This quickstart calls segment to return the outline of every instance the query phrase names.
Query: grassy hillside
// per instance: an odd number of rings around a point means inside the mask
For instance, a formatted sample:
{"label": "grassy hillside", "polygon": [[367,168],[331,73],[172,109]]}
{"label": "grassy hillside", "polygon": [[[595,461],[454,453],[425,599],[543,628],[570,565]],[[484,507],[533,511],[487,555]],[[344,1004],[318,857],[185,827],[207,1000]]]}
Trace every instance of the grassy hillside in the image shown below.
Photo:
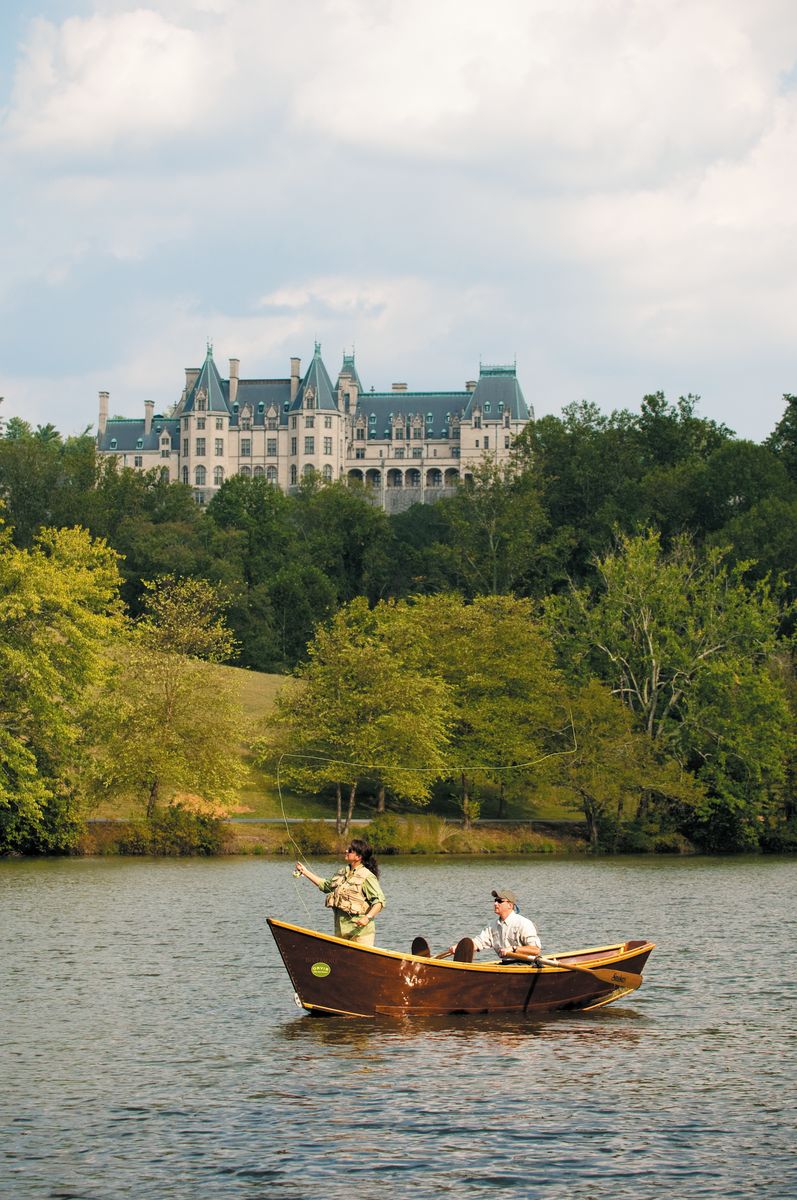
{"label": "grassy hillside", "polygon": [[[334,816],[334,806],[311,797],[294,795],[283,788],[281,799],[274,774],[262,771],[253,761],[249,745],[258,735],[279,691],[288,680],[287,676],[266,674],[227,666],[209,666],[205,669],[234,680],[237,686],[245,717],[238,746],[233,748],[247,765],[248,779],[240,795],[241,817],[272,819],[284,817],[313,819]],[[532,815],[526,807],[509,805],[506,815],[508,819],[528,819],[530,815],[541,821],[578,820],[576,813],[562,807],[558,797],[538,797]],[[139,815],[140,811],[134,804],[109,804],[102,804],[93,814],[98,817],[126,817]],[[355,806],[354,818],[369,818],[373,816],[373,808],[365,803]],[[439,814],[455,819],[457,815],[453,805],[435,809]],[[482,812],[484,819],[495,815],[494,805],[487,801]]]}

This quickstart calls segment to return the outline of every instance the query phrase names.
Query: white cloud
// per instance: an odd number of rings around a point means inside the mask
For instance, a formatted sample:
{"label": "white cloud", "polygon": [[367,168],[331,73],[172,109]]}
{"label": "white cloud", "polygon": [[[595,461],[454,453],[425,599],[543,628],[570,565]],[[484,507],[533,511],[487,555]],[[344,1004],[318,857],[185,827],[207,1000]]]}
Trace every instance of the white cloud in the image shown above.
{"label": "white cloud", "polygon": [[[717,394],[744,412],[736,427],[769,432],[772,414],[746,404],[751,377],[775,399],[791,390],[797,304],[797,156],[797,5],[784,0],[433,0],[155,0],[135,9],[123,0],[95,0],[94,16],[34,21],[19,56],[0,146],[6,166],[0,216],[7,244],[0,287],[9,365],[26,404],[47,378],[14,361],[25,325],[35,325],[43,355],[51,345],[50,420],[85,403],[92,421],[99,386],[139,409],[142,391],[175,397],[184,363],[201,357],[206,335],[246,373],[285,374],[290,354],[307,355],[318,337],[331,372],[343,347],[355,343],[369,383],[381,388],[406,375],[420,387],[455,386],[484,359],[517,357],[525,390],[542,412],[584,395],[633,406],[643,391],[665,384]],[[58,365],[63,343],[74,357],[100,327],[103,368]]]}
{"label": "white cloud", "polygon": [[73,152],[106,150],[120,143],[142,144],[192,130],[212,112],[229,70],[223,54],[215,53],[208,39],[190,28],[175,26],[154,10],[140,9],[126,12],[67,19],[60,27],[41,19],[35,22],[18,68],[5,129],[17,148],[65,155]]}

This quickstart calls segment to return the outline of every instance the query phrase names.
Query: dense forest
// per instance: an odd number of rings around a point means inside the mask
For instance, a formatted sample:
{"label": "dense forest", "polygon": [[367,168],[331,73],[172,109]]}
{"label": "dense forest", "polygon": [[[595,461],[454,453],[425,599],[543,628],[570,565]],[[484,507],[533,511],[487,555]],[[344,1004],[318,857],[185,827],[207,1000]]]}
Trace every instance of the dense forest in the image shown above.
{"label": "dense forest", "polygon": [[[4,650],[0,668],[0,820],[4,846],[36,847],[36,836],[20,833],[18,796],[26,791],[29,815],[89,786],[75,769],[78,698],[101,691],[88,642],[110,642],[136,629],[136,655],[175,648],[187,580],[205,588],[206,612],[224,611],[228,636],[183,652],[268,672],[298,672],[302,687],[287,690],[261,754],[301,742],[308,753],[340,744],[369,720],[392,751],[398,769],[368,783],[379,793],[421,804],[435,786],[448,788],[468,821],[485,791],[561,786],[584,814],[594,846],[645,848],[679,836],[706,850],[791,849],[797,842],[795,806],[793,614],[797,588],[797,396],[784,396],[784,416],[763,444],[740,440],[727,427],[701,417],[692,395],[671,403],[658,393],[645,397],[638,412],[603,413],[585,402],[530,423],[505,467],[488,461],[450,498],[388,517],[361,488],[310,480],[289,497],[259,478],[231,477],[203,510],[195,504],[190,488],[96,458],[92,436],[62,438],[56,429],[9,419],[0,436]],[[63,647],[78,627],[84,642],[71,667],[60,764],[36,738],[31,699],[20,695],[20,658],[55,628]],[[352,704],[337,730],[312,728],[304,695],[328,705],[334,672],[339,697],[345,662]],[[58,572],[77,594],[71,617],[23,613],[25,604],[51,609]],[[357,773],[308,773],[304,785],[356,789]],[[407,764],[423,760],[440,768],[410,788]],[[506,771],[453,772],[450,763],[506,764]],[[353,735],[347,751],[353,762],[377,751]],[[62,685],[42,676],[40,701]],[[37,570],[43,581],[39,600],[30,601]],[[410,719],[413,710],[428,714],[423,729]],[[122,712],[119,694],[104,712]],[[545,758],[544,771],[520,766]],[[219,777],[207,790],[233,786]]]}

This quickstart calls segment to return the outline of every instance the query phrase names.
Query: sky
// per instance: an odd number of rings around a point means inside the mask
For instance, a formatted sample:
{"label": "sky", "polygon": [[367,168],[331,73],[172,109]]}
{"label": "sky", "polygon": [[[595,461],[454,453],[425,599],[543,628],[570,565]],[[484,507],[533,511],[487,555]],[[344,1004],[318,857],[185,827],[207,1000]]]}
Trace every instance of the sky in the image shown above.
{"label": "sky", "polygon": [[186,367],[201,365],[209,340],[222,376],[235,356],[243,378],[286,377],[292,354],[307,366],[317,340],[332,378],[352,349],[364,387],[384,390],[401,380],[412,390],[462,389],[483,364],[516,362],[523,393],[539,417],[586,399],[604,410],[637,409],[645,393],[699,394],[698,412],[757,442],[768,436],[784,412],[783,393],[797,392],[797,4],[788,0],[278,0],[4,0],[0,14],[0,374],[1,416],[53,424],[66,436],[96,425],[99,390],[109,391],[111,415],[142,416],[146,399],[163,413],[180,397]]}

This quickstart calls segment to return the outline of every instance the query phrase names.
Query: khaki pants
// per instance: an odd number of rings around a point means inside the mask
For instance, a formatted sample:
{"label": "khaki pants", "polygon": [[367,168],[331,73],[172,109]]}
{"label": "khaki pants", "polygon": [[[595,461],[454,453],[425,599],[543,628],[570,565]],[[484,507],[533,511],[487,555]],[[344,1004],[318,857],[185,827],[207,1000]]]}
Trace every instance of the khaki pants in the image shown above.
{"label": "khaki pants", "polygon": [[337,910],[335,913],[335,936],[349,940],[356,941],[359,945],[370,946],[375,946],[375,926],[373,920],[360,931],[359,926],[344,933],[341,928],[341,921]]}

